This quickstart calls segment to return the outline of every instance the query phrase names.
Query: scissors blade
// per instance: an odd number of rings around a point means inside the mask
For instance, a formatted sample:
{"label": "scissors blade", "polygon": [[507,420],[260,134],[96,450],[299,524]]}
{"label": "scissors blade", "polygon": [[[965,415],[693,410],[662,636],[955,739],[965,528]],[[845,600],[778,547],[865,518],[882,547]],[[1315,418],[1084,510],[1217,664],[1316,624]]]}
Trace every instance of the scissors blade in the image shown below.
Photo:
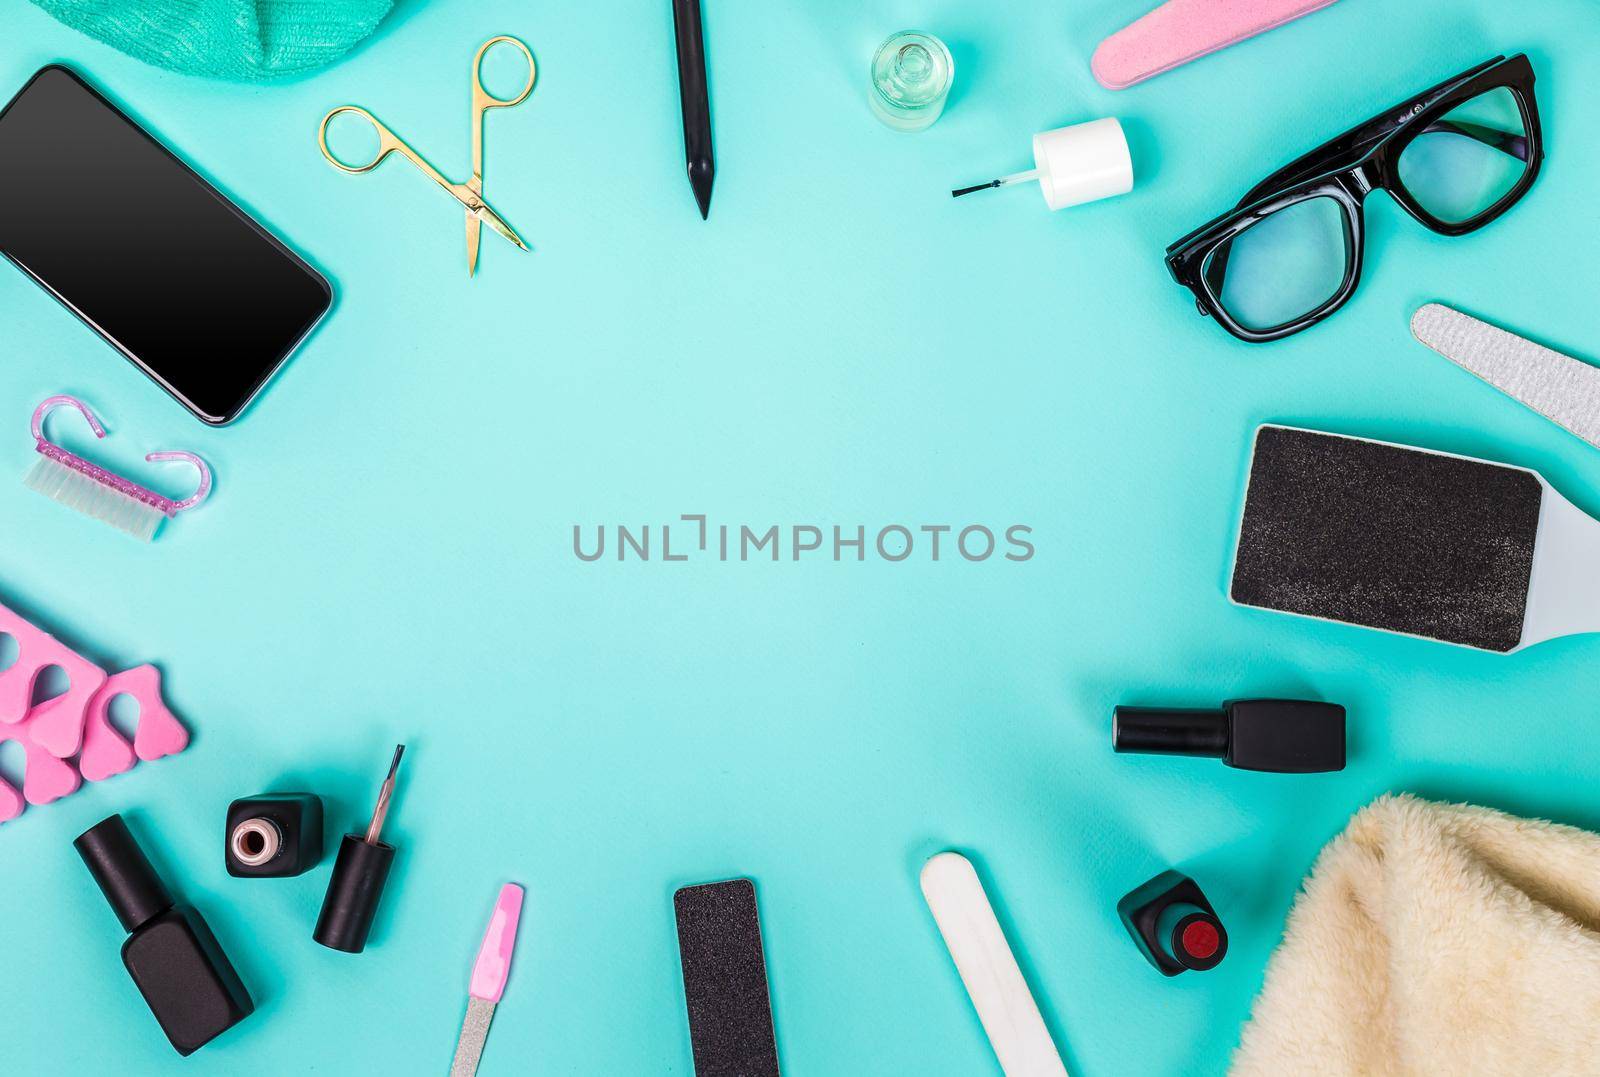
{"label": "scissors blade", "polygon": [[475,211],[470,211],[480,220],[508,240],[525,251],[529,249],[524,241],[517,234],[486,202],[482,202],[479,208]]}
{"label": "scissors blade", "polygon": [[[468,209],[465,214],[467,254],[469,269],[469,276],[474,276],[478,259],[479,245],[481,233],[481,221],[473,210]],[[475,180],[469,181],[468,185],[481,199],[481,181]]]}

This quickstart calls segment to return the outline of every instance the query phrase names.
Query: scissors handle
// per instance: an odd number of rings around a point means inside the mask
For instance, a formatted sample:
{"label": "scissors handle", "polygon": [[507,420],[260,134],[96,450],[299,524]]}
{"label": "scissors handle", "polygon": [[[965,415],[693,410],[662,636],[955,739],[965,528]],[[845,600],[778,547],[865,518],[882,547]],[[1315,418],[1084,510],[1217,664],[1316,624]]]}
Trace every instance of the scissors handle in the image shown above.
{"label": "scissors handle", "polygon": [[[534,84],[536,76],[536,67],[534,59],[528,47],[518,39],[510,36],[501,35],[489,39],[477,50],[473,62],[473,110],[475,115],[490,108],[515,106],[527,98]],[[528,75],[525,85],[519,93],[512,98],[500,98],[489,92],[483,84],[481,73],[483,60],[491,48],[500,43],[510,43],[522,52],[528,63]]]}
{"label": "scissors handle", "polygon": [[[472,209],[477,200],[465,197],[461,185],[453,183],[441,174],[414,150],[369,112],[357,106],[347,105],[332,109],[322,120],[318,133],[318,143],[324,157],[336,168],[350,174],[360,174],[372,171],[391,153],[398,152],[435,182]],[[373,159],[362,165],[352,165],[339,159],[330,149],[327,142],[327,129],[333,118],[344,113],[358,115],[371,124],[378,136],[378,149]]]}
{"label": "scissors handle", "polygon": [[[530,93],[536,79],[536,65],[530,50],[524,43],[513,37],[501,35],[489,39],[479,48],[473,60],[471,125],[473,182],[481,190],[483,150],[483,116],[488,109],[508,107],[521,103]],[[498,43],[509,43],[521,51],[528,63],[527,80],[520,93],[510,98],[499,98],[488,91],[482,82],[481,67],[486,54]]]}
{"label": "scissors handle", "polygon": [[[406,155],[408,148],[402,140],[368,111],[358,106],[348,105],[333,108],[322,119],[318,132],[318,145],[325,159],[335,167],[349,174],[359,174],[372,171],[392,152],[399,151]],[[328,127],[332,120],[342,114],[351,114],[359,116],[372,126],[378,137],[378,145],[374,157],[365,164],[355,165],[346,162],[337,157],[328,145],[327,136]]]}

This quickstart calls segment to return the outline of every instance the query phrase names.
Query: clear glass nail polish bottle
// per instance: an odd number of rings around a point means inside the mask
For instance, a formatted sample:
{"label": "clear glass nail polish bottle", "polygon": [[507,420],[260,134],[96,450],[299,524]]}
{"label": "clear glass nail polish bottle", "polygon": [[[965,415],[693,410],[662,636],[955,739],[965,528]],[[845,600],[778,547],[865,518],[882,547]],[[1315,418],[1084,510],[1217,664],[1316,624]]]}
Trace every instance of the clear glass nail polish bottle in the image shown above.
{"label": "clear glass nail polish bottle", "polygon": [[954,64],[948,49],[937,37],[923,32],[909,30],[894,34],[879,47],[872,60],[869,96],[875,115],[889,127],[903,131],[920,131],[932,125],[941,115],[953,80]]}

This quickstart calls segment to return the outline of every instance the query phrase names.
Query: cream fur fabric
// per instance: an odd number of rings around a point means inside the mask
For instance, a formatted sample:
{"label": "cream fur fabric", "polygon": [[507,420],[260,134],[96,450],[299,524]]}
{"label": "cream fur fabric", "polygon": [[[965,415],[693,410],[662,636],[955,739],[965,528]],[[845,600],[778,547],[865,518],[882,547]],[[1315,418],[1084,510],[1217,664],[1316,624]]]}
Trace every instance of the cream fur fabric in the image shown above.
{"label": "cream fur fabric", "polygon": [[1404,796],[1388,796],[1359,811],[1345,832],[1324,848],[1289,917],[1284,940],[1267,967],[1265,983],[1233,1061],[1233,1077],[1429,1075],[1571,1075],[1600,1073],[1600,836],[1566,826],[1524,820],[1482,808],[1438,804]]}

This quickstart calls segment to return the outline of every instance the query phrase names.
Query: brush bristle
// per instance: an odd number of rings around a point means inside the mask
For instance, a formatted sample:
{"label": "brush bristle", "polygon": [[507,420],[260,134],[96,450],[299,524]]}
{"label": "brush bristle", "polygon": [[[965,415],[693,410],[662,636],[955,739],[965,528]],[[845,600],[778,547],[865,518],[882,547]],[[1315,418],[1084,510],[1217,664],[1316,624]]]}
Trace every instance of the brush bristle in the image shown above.
{"label": "brush bristle", "polygon": [[25,476],[23,485],[84,514],[108,523],[144,541],[150,542],[165,515],[158,510],[94,480],[42,454]]}

